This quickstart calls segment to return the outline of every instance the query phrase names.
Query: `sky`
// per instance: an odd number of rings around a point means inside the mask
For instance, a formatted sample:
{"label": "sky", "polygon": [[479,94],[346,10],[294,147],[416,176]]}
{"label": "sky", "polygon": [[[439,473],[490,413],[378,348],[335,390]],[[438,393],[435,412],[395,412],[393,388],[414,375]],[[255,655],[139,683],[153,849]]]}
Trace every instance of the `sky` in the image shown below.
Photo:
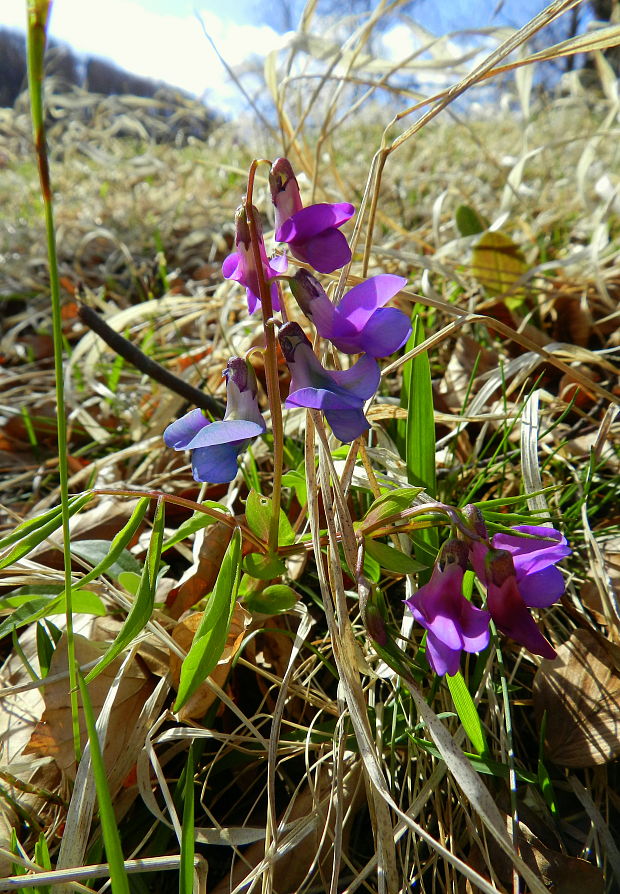
{"label": "sky", "polygon": [[[217,108],[224,108],[238,97],[237,88],[230,84],[226,72],[203,32],[203,26],[227,62],[234,67],[254,53],[264,55],[282,46],[287,38],[268,25],[257,21],[262,0],[98,0],[53,0],[50,29],[51,36],[70,45],[75,52],[107,59],[135,74],[161,80],[190,92]],[[502,24],[521,25],[546,5],[538,0],[419,0],[415,15],[422,25],[437,35],[454,29]],[[395,17],[395,27],[385,35],[385,53],[393,58],[402,58],[412,47],[409,31]],[[26,0],[0,0],[0,25],[24,30]],[[271,0],[275,16],[278,1]]]}

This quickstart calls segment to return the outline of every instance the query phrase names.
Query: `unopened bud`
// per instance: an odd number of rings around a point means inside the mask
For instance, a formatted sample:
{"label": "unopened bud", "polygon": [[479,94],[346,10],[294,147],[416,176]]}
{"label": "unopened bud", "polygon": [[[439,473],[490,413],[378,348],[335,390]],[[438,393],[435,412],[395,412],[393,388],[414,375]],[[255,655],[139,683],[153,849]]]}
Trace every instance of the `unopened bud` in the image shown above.
{"label": "unopened bud", "polygon": [[515,569],[512,554],[506,550],[489,549],[486,554],[484,561],[486,574],[489,582],[500,588],[508,578],[515,577]]}
{"label": "unopened bud", "polygon": [[486,540],[488,538],[488,534],[482,513],[481,513],[480,509],[472,504],[469,504],[464,508],[463,513],[469,525],[476,534],[481,538]]}
{"label": "unopened bud", "polygon": [[275,228],[276,232],[291,216],[301,210],[303,206],[300,195],[299,187],[290,162],[285,158],[279,158],[273,163],[269,176],[269,180],[272,198],[275,209]]}

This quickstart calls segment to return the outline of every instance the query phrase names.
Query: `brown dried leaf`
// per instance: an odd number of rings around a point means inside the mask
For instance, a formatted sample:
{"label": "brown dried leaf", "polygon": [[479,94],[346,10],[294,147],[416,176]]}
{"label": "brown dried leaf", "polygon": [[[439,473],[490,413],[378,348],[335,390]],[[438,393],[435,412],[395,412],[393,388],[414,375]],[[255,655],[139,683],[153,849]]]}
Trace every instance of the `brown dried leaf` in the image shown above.
{"label": "brown dried leaf", "polygon": [[[237,602],[234,608],[228,636],[222,657],[211,674],[211,679],[221,687],[225,682],[233,660],[239,649],[247,628],[252,623],[252,616]],[[179,720],[201,719],[216,698],[216,693],[204,682],[189,699],[179,713]],[[196,631],[203,616],[203,612],[195,612],[187,616],[177,624],[172,633],[173,640],[185,650],[189,651]],[[175,653],[170,652],[170,670],[174,688],[178,690],[181,668],[181,661]]]}
{"label": "brown dried leaf", "polygon": [[[62,773],[73,780],[76,771],[72,732],[70,699],[68,694],[68,673],[66,637],[63,633],[51,661],[49,675],[67,674],[64,678],[49,683],[44,690],[45,710],[40,721],[37,725],[24,752],[52,756]],[[108,769],[113,768],[125,750],[138,716],[146,700],[154,689],[154,682],[150,674],[144,670],[141,662],[135,661],[132,667],[124,676],[120,684],[108,727],[103,759]],[[124,658],[119,656],[88,686],[94,712],[97,717]],[[76,660],[82,665],[100,658],[105,648],[105,644],[75,635]],[[82,745],[87,741],[86,727],[81,707],[79,717]]]}
{"label": "brown dried leaf", "polygon": [[620,649],[586,629],[574,631],[567,643],[559,647],[557,659],[550,661],[544,660],[536,673],[533,686],[534,711],[540,727],[546,710],[546,728],[545,747],[548,758],[559,765],[569,767],[583,767],[604,764],[620,754],[620,676],[617,669],[620,664]]}

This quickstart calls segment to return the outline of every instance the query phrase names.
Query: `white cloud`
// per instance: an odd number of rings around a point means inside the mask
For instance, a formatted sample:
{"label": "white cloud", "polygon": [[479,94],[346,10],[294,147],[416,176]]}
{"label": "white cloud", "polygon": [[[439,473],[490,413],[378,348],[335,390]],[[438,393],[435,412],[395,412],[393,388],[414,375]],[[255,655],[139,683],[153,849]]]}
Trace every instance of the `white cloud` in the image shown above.
{"label": "white cloud", "polygon": [[[67,43],[77,52],[106,58],[135,74],[162,80],[200,96],[204,94],[216,105],[236,97],[236,89],[227,82],[227,75],[205,35],[196,15],[178,15],[158,13],[145,8],[133,0],[106,0],[105,4],[89,0],[54,0],[50,23],[50,36]],[[283,44],[283,37],[267,25],[255,26],[222,19],[213,12],[206,10],[199,13],[206,29],[223,57],[234,67],[253,54],[264,55]],[[25,0],[1,0],[0,5],[0,25],[23,29],[25,24]]]}

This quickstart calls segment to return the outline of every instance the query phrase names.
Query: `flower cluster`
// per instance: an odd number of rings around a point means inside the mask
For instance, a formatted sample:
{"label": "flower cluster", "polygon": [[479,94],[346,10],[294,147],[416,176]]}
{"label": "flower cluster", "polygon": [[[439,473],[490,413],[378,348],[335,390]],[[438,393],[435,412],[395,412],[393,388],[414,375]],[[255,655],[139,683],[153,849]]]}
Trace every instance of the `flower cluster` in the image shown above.
{"label": "flower cluster", "polygon": [[[340,227],[354,215],[354,206],[346,202],[303,205],[297,180],[288,159],[279,158],[272,164],[269,179],[274,212],[276,242],[286,245],[286,252],[268,257],[257,211],[249,201],[238,208],[235,219],[235,251],[226,258],[221,269],[224,277],[245,287],[250,315],[260,308],[270,299],[272,312],[281,312],[283,300],[277,279],[286,279],[297,305],[322,338],[329,340],[339,352],[362,356],[347,370],[329,370],[320,363],[307,336],[297,323],[284,323],[279,330],[279,341],[291,375],[290,391],[284,406],[321,409],[336,438],[349,443],[370,428],[362,407],[375,394],[381,378],[376,358],[387,357],[403,346],[412,331],[408,317],[396,308],[384,307],[406,284],[406,278],[387,274],[375,276],[356,285],[334,306],[314,274],[302,266],[293,276],[285,277],[290,257],[319,273],[328,274],[350,263],[351,250]],[[191,451],[194,479],[216,483],[228,482],[236,475],[238,454],[266,428],[258,407],[256,381],[251,366],[239,357],[230,359],[227,369],[227,409],[224,421],[210,422],[196,409],[168,427],[163,438],[168,447]]]}
{"label": "flower cluster", "polygon": [[[565,538],[554,527],[534,526],[515,526],[512,533],[497,533],[489,540],[483,525],[478,518],[475,530],[480,539],[452,539],[444,545],[429,582],[420,588],[406,603],[417,621],[427,630],[426,653],[430,665],[436,673],[454,675],[459,669],[461,651],[478,652],[487,647],[489,640],[489,620],[493,620],[497,629],[534,653],[549,659],[556,658],[555,650],[538,628],[528,609],[551,606],[564,593],[564,579],[556,564],[571,553]],[[486,610],[474,607],[463,594],[463,575],[469,564],[487,591]]]}

